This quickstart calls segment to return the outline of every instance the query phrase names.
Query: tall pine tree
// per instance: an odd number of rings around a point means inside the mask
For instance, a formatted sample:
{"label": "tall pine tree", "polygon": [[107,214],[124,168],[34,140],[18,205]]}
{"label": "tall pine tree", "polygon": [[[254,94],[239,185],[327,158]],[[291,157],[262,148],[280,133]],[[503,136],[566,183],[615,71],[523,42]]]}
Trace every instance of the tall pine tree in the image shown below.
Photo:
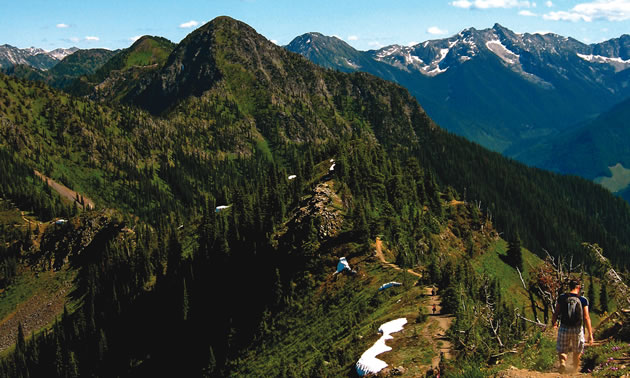
{"label": "tall pine tree", "polygon": [[521,247],[521,241],[518,233],[509,243],[507,254],[507,258],[508,262],[512,267],[517,268],[521,271],[523,271],[523,261]]}
{"label": "tall pine tree", "polygon": [[608,296],[606,286],[604,282],[601,282],[600,297],[600,308],[601,312],[608,312],[609,308],[608,307]]}
{"label": "tall pine tree", "polygon": [[596,303],[595,305],[596,299],[595,288],[594,286],[593,279],[592,275],[589,275],[589,285],[587,293],[590,308],[594,311],[596,307]]}

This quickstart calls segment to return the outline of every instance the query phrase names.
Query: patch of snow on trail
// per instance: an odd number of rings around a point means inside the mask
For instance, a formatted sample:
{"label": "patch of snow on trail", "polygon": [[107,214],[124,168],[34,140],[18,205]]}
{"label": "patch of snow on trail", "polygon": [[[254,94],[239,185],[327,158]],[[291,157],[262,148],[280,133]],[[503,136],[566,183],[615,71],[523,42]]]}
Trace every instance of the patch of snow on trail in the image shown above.
{"label": "patch of snow on trail", "polygon": [[375,374],[387,367],[387,363],[376,358],[377,355],[391,350],[392,348],[386,345],[385,341],[393,338],[390,334],[403,330],[403,326],[407,323],[407,318],[401,318],[385,323],[379,328],[379,333],[384,334],[371,348],[364,352],[355,366],[357,372],[359,376],[364,376],[370,374]]}

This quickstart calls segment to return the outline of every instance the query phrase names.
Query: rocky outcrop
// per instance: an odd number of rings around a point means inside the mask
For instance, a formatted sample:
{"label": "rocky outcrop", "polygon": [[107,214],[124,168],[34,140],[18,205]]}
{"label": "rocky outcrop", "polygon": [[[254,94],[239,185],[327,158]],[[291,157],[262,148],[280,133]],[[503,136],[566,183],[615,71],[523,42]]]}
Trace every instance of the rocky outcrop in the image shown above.
{"label": "rocky outcrop", "polygon": [[343,221],[343,216],[340,208],[335,207],[335,203],[341,204],[341,200],[332,187],[333,181],[329,181],[318,184],[315,188],[313,195],[302,204],[295,214],[293,223],[303,223],[307,217],[317,216],[319,225],[318,228],[318,235],[319,239],[323,239],[336,236],[340,231]]}
{"label": "rocky outcrop", "polygon": [[73,259],[88,253],[92,250],[104,248],[108,242],[117,236],[122,230],[124,226],[113,214],[111,210],[102,210],[104,211],[86,212],[75,218],[62,224],[51,224],[42,236],[39,249],[31,250],[28,255],[31,266],[37,267],[41,270],[58,270]]}

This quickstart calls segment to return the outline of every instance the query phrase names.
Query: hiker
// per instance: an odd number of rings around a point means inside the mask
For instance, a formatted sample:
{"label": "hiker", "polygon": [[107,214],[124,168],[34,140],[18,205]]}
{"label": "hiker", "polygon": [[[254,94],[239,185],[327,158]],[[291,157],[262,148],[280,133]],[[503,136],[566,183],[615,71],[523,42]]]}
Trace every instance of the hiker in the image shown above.
{"label": "hiker", "polygon": [[[560,364],[560,373],[566,372],[566,365],[569,351],[573,353],[574,371],[578,370],[580,363],[580,359],[584,349],[585,339],[583,325],[586,325],[586,329],[588,333],[589,346],[593,344],[593,334],[588,307],[589,303],[587,298],[579,295],[581,288],[580,282],[576,279],[572,279],[569,283],[569,292],[559,295],[557,303],[552,318],[552,324],[558,331],[557,343],[556,347]],[[560,326],[557,325],[557,320],[560,320]]]}
{"label": "hiker", "polygon": [[434,296],[435,294],[435,290],[433,287],[431,290],[431,296]]}
{"label": "hiker", "polygon": [[434,316],[436,312],[436,304],[433,304],[432,310],[433,314]]}

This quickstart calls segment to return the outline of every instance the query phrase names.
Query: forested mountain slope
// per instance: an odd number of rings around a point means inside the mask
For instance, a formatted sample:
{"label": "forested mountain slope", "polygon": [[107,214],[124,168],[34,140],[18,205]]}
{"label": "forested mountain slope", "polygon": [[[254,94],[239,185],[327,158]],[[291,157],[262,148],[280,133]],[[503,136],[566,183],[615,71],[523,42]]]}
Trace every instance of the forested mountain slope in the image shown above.
{"label": "forested mountain slope", "polygon": [[[630,129],[627,124],[630,117],[630,98],[614,106],[609,110],[591,121],[539,144],[521,153],[517,158],[529,164],[553,171],[577,175],[600,182],[611,191],[623,195],[623,191],[629,189],[628,174],[624,168],[630,167],[630,148],[627,142],[630,138]],[[626,195],[626,200],[630,200]]]}
{"label": "forested mountain slope", "polygon": [[[388,275],[360,273],[347,289],[326,283],[340,256],[368,271],[381,269],[370,261],[371,243],[378,236],[387,242],[397,263],[403,267],[426,268],[443,287],[472,287],[450,278],[458,276],[477,281],[471,267],[454,263],[455,255],[484,253],[497,238],[493,228],[539,253],[543,247],[555,255],[572,254],[582,260],[581,241],[598,242],[618,267],[628,263],[630,212],[627,204],[596,185],[580,179],[555,175],[518,164],[440,129],[404,88],[364,73],[346,74],[322,68],[266,40],[245,24],[223,16],[194,31],[135,89],[113,87],[102,103],[71,96],[44,86],[0,75],[0,148],[23,173],[34,168],[95,200],[97,208],[115,208],[122,213],[112,223],[123,236],[108,238],[103,247],[70,259],[69,265],[77,269],[76,294],[82,305],[28,344],[18,339],[13,360],[4,360],[2,369],[15,375],[55,370],[58,376],[73,375],[133,376],[163,374],[199,376],[240,371],[266,375],[279,360],[257,370],[247,354],[288,330],[302,328],[317,335],[321,328],[310,328],[288,314],[310,304],[299,299],[318,295],[323,306],[316,319],[350,318],[338,332],[347,336],[356,323],[367,333],[368,321],[383,318],[399,298],[405,300],[404,316],[420,316],[414,298],[368,297],[367,290],[352,294],[352,306],[341,305],[342,291],[365,284],[372,288]],[[336,355],[329,374],[347,373],[359,349]],[[301,371],[308,375],[325,368],[320,358],[310,358]],[[314,345],[321,351],[334,351],[320,338]],[[468,203],[460,206],[449,202],[456,197]],[[470,294],[471,300],[480,301],[479,292]],[[522,332],[509,326],[501,332]]]}
{"label": "forested mountain slope", "polygon": [[[247,156],[258,149],[281,152],[288,146],[360,137],[374,140],[396,156],[414,156],[445,185],[451,185],[470,200],[478,200],[493,216],[500,230],[521,236],[525,244],[537,252],[544,248],[555,254],[580,252],[576,245],[585,240],[600,243],[615,262],[622,262],[628,247],[628,205],[610,196],[602,189],[577,178],[563,177],[524,167],[440,130],[404,89],[366,74],[344,74],[320,68],[300,57],[270,43],[248,26],[228,18],[219,18],[192,33],[178,45],[152,83],[130,100],[164,116],[157,119],[131,108],[116,110],[53,94],[39,95],[37,88],[28,89],[37,100],[11,100],[11,92],[5,93],[5,112],[13,127],[8,128],[26,136],[16,139],[25,144],[22,154],[62,141],[76,139],[68,148],[78,150],[69,155],[75,164],[63,163],[63,170],[71,169],[79,187],[94,198],[109,198],[109,202],[121,202],[140,213],[150,205],[140,205],[134,197],[140,184],[164,200],[175,198],[174,207],[181,201],[196,203],[214,190],[190,191],[200,172],[212,176],[209,163],[228,154]],[[35,128],[37,121],[56,131],[43,134],[50,141],[43,145],[27,127]],[[50,148],[46,166],[37,166],[51,177],[60,178],[61,172],[49,168],[59,149]],[[116,184],[102,186],[104,174]],[[25,108],[21,101],[38,103]],[[75,123],[59,122],[69,116]],[[102,173],[104,164],[110,167]],[[82,137],[87,132],[92,138]]]}
{"label": "forested mountain slope", "polygon": [[33,81],[42,81],[54,88],[65,88],[72,84],[74,80],[83,75],[87,75],[92,74],[118,52],[105,49],[87,49],[83,50],[78,50],[72,54],[67,56],[48,70],[42,70],[26,65],[16,65],[4,69],[4,72],[12,76]]}

